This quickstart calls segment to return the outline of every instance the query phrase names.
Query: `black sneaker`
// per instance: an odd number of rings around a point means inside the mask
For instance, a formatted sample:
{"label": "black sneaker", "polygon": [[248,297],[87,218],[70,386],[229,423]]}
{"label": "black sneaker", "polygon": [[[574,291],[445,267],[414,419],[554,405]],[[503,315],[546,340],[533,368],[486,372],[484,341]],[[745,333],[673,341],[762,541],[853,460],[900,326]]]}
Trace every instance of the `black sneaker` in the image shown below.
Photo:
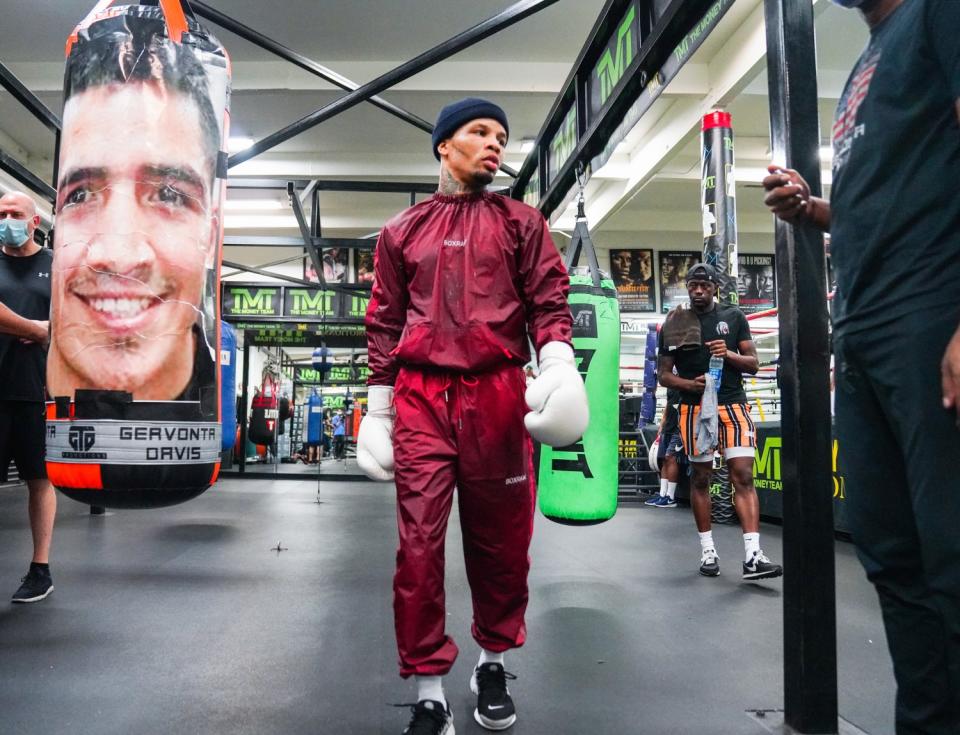
{"label": "black sneaker", "polygon": [[54,589],[49,569],[42,569],[32,566],[27,575],[21,579],[22,584],[12,598],[12,603],[31,603],[40,601],[46,598]]}
{"label": "black sneaker", "polygon": [[409,707],[413,714],[408,726],[402,731],[402,735],[455,735],[453,723],[453,716],[449,709],[439,702],[432,700],[423,700],[413,704],[407,704],[395,705],[401,707]]}
{"label": "black sneaker", "polygon": [[506,684],[507,679],[515,680],[516,676],[505,671],[500,663],[486,663],[475,669],[470,681],[470,690],[478,696],[478,703],[474,713],[475,721],[486,729],[498,731],[511,727],[516,721],[515,707]]}
{"label": "black sneaker", "polygon": [[783,572],[781,565],[773,564],[761,551],[755,551],[750,561],[743,564],[743,580],[754,580],[781,577]]}
{"label": "black sneaker", "polygon": [[719,576],[720,572],[717,552],[713,549],[706,549],[702,551],[701,562],[699,569],[700,575],[711,577]]}

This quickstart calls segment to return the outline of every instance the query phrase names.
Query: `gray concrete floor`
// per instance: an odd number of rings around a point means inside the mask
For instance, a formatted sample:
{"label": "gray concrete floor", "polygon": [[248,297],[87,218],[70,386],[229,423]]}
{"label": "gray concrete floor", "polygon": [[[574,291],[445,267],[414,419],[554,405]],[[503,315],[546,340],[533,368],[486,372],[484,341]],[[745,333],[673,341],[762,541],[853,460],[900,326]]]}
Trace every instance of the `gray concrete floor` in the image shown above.
{"label": "gray concrete floor", "polygon": [[[230,479],[185,505],[152,511],[122,511],[92,518],[85,507],[61,497],[52,564],[56,591],[43,603],[24,607],[0,603],[0,732],[20,735],[200,733],[400,735],[409,714],[387,705],[415,698],[413,685],[396,677],[390,587],[396,540],[392,486],[367,483],[323,483],[318,504],[316,482]],[[697,575],[699,549],[689,511],[626,506],[610,522],[590,528],[565,528],[538,517],[534,543],[527,646],[508,655],[507,668],[520,678],[511,686],[520,714],[514,735],[694,735],[761,735],[744,710],[782,707],[781,583],[742,584],[737,573],[742,546],[737,528],[716,528],[723,574],[710,580]],[[848,544],[837,545],[840,690],[841,715],[873,735],[893,734],[893,681],[876,600]],[[459,735],[484,733],[473,721],[467,681],[478,650],[469,636],[470,611],[455,513],[448,534],[448,629],[461,646],[461,656],[446,683]],[[0,578],[11,595],[30,558],[25,488],[0,490]],[[780,529],[763,529],[762,543],[769,556],[780,559]]]}

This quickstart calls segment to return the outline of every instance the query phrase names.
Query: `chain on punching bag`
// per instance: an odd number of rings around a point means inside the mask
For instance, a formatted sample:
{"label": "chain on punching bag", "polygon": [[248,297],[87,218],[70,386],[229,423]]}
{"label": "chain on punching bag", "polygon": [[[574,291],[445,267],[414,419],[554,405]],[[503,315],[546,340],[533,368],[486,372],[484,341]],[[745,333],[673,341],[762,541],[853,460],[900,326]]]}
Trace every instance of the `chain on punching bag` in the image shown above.
{"label": "chain on punching bag", "polygon": [[[573,445],[559,448],[541,445],[538,479],[539,508],[546,517],[561,523],[583,525],[599,523],[612,517],[616,510],[619,473],[619,394],[620,317],[615,286],[609,276],[600,271],[584,213],[582,192],[574,235],[567,251],[566,265],[570,274],[569,302],[573,317],[573,347],[579,370],[584,380],[589,403],[590,423],[582,439]],[[581,251],[587,255],[588,267],[575,267]]]}
{"label": "chain on punching bag", "polygon": [[51,339],[47,365],[47,389],[54,400],[47,405],[47,468],[51,482],[69,497],[98,506],[140,508],[170,505],[199,495],[217,479],[221,449],[219,279],[226,172],[225,142],[229,133],[230,61],[220,42],[185,12],[180,0],[138,4],[100,0],[67,40],[54,258],[52,272]]}

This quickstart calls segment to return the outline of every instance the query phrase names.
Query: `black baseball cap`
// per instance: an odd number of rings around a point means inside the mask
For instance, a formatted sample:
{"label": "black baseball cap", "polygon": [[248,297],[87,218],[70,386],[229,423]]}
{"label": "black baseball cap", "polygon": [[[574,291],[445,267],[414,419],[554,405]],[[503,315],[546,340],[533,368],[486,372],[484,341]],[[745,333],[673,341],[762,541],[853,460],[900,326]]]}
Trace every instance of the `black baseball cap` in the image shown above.
{"label": "black baseball cap", "polygon": [[706,280],[716,284],[719,284],[719,277],[715,267],[706,263],[697,263],[688,269],[685,278],[686,283],[693,280]]}

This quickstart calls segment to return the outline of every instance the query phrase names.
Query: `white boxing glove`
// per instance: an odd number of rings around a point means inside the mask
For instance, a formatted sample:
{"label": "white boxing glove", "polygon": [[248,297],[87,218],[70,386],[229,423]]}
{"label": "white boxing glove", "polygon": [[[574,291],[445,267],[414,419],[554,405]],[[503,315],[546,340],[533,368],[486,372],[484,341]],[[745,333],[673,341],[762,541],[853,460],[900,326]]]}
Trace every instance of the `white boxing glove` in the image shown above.
{"label": "white boxing glove", "polygon": [[588,401],[583,381],[576,367],[573,349],[564,342],[554,341],[546,344],[541,348],[539,356],[540,375],[526,389],[525,400],[531,411],[525,415],[524,422],[527,429],[535,440],[553,447],[562,447],[570,445],[582,438],[589,422]]}
{"label": "white boxing glove", "polygon": [[360,469],[371,479],[377,481],[391,481],[394,477],[394,462],[392,437],[395,413],[394,406],[394,387],[380,385],[368,387],[368,410],[360,425],[357,438],[357,462]]}

